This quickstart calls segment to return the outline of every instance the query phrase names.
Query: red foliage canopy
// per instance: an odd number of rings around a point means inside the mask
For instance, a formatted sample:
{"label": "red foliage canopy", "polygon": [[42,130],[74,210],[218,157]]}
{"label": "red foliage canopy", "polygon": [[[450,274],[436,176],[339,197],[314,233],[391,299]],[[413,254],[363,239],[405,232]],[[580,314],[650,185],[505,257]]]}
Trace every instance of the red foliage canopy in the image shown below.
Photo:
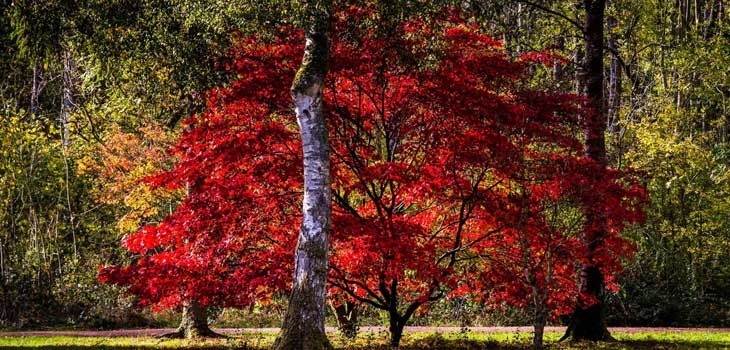
{"label": "red foliage canopy", "polygon": [[335,185],[335,229],[330,283],[353,298],[390,312],[392,323],[403,325],[420,304],[443,297],[448,290],[490,293],[493,301],[529,306],[538,292],[545,306],[557,313],[566,311],[576,301],[578,264],[587,251],[580,241],[582,212],[573,210],[579,203],[592,202],[610,221],[610,237],[598,255],[607,276],[620,270],[620,259],[630,254],[630,245],[617,235],[625,223],[640,221],[643,191],[632,174],[603,169],[582,156],[581,116],[588,112],[583,100],[575,95],[535,91],[522,87],[528,64],[549,63],[557,59],[547,54],[524,55],[523,61],[510,61],[501,51],[500,43],[479,32],[478,28],[452,17],[435,23],[409,21],[389,30],[387,38],[372,30],[334,47],[331,85],[327,96],[332,112]]}
{"label": "red foliage canopy", "polygon": [[187,195],[183,203],[159,225],[148,225],[123,239],[124,246],[139,257],[134,265],[123,267],[102,267],[99,274],[99,280],[130,286],[130,292],[139,296],[141,305],[153,305],[158,309],[178,306],[187,300],[196,300],[203,305],[241,306],[266,298],[276,291],[285,289],[290,280],[294,243],[291,233],[301,219],[296,205],[300,200],[300,145],[292,126],[288,85],[294,74],[294,57],[300,55],[301,49],[293,39],[274,43],[264,43],[249,38],[234,52],[236,64],[226,67],[238,73],[238,79],[229,86],[208,92],[208,111],[185,122],[185,132],[172,152],[180,157],[173,170],[145,179],[156,186],[186,189]]}
{"label": "red foliage canopy", "polygon": [[[591,197],[611,225],[604,247],[597,253],[607,276],[620,268],[620,260],[631,248],[618,234],[625,223],[639,220],[643,193],[630,173],[603,169],[583,157],[577,132],[586,109],[582,99],[569,94],[536,92],[522,87],[528,63],[555,59],[544,55],[526,56],[524,61],[510,61],[501,51],[500,43],[455,17],[430,23],[417,20],[401,23],[387,31],[357,28],[362,11],[354,8],[336,15],[338,39],[334,37],[328,85],[325,98],[331,137],[334,204],[330,283],[332,291],[389,311],[392,323],[401,328],[416,309],[453,291],[493,290],[492,297],[523,307],[538,288],[551,308],[560,311],[575,302],[577,266],[586,252],[579,239],[581,232],[579,204]],[[301,157],[287,88],[299,63],[301,35],[284,28],[278,41],[266,43],[250,38],[242,43],[230,68],[239,74],[238,80],[209,94],[208,111],[192,120],[174,151],[182,158],[173,170],[148,179],[156,185],[189,189],[185,202],[159,226],[148,226],[124,239],[125,246],[140,257],[134,266],[102,268],[99,279],[129,285],[144,303],[168,308],[191,298],[205,304],[241,306],[285,288],[289,280],[299,217]]]}

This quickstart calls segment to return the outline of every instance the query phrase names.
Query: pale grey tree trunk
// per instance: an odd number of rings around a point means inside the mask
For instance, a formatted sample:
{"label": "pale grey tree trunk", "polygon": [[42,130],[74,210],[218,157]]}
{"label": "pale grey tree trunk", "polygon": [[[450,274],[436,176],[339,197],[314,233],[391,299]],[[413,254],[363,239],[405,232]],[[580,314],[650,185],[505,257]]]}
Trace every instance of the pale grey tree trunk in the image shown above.
{"label": "pale grey tree trunk", "polygon": [[607,27],[611,32],[607,44],[609,50],[610,64],[609,66],[607,108],[607,126],[611,141],[613,151],[611,157],[612,162],[618,168],[622,168],[622,160],[624,151],[623,141],[626,130],[626,126],[620,122],[620,113],[623,89],[622,68],[620,63],[619,50],[619,35],[614,31],[618,24],[618,20],[612,16],[606,18]]}
{"label": "pale grey tree trunk", "polygon": [[69,129],[70,115],[72,114],[76,107],[74,99],[75,93],[75,88],[74,83],[76,67],[70,49],[64,49],[62,56],[63,65],[62,80],[62,94],[61,109],[59,117],[59,125],[61,132],[63,147],[68,146],[69,142]]}
{"label": "pale grey tree trunk", "polygon": [[326,279],[328,270],[329,238],[331,227],[331,183],[329,157],[329,144],[327,124],[323,112],[323,89],[329,56],[329,40],[328,35],[330,2],[326,1],[310,1],[305,4],[306,10],[307,27],[305,49],[302,63],[291,87],[291,92],[295,105],[303,148],[304,180],[303,217],[299,233],[295,262],[295,271],[292,292],[282,328],[282,332],[275,345],[275,349],[327,349],[331,348],[324,329],[326,299]]}
{"label": "pale grey tree trunk", "polygon": [[[608,40],[608,47],[610,50],[610,59],[609,74],[607,107],[609,132],[613,134],[617,132],[616,128],[618,124],[620,106],[621,106],[622,83],[621,74],[621,67],[619,63],[618,50],[619,52],[619,40],[618,35],[614,32],[612,32]],[[617,26],[618,22],[615,17],[608,17],[607,22],[608,28],[612,30]]]}
{"label": "pale grey tree trunk", "polygon": [[30,107],[30,111],[33,116],[36,117],[39,115],[40,110],[39,105],[39,101],[40,95],[44,87],[45,83],[43,79],[43,67],[37,58],[33,65],[33,77],[31,94]]}
{"label": "pale grey tree trunk", "polygon": [[75,229],[75,214],[72,206],[70,186],[71,176],[67,151],[70,144],[69,138],[70,134],[69,127],[71,114],[76,110],[75,95],[76,97],[76,66],[71,49],[67,47],[63,49],[62,58],[63,69],[62,74],[62,96],[61,107],[59,117],[59,124],[62,140],[62,154],[64,162],[65,176],[65,193],[69,224],[74,250],[73,256],[75,259],[78,255],[78,247]]}

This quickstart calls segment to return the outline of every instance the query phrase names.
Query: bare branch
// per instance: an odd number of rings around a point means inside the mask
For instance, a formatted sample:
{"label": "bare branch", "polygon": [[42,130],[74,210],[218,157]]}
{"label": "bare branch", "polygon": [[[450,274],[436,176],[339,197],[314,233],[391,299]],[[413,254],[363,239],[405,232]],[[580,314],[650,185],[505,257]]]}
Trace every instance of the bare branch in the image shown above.
{"label": "bare branch", "polygon": [[585,34],[583,26],[580,23],[564,14],[539,4],[535,3],[531,1],[523,0],[517,0],[517,2],[520,2],[532,7],[533,7],[542,11],[560,18],[568,22],[581,32]]}

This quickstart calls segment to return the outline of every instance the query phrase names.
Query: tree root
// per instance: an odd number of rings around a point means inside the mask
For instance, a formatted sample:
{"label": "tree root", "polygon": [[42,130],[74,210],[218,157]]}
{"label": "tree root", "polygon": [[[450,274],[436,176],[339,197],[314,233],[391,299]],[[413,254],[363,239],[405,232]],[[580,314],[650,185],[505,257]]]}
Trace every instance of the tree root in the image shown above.
{"label": "tree root", "polygon": [[219,333],[217,333],[208,328],[206,329],[192,329],[187,331],[184,329],[179,328],[172,332],[166,333],[156,336],[156,338],[161,339],[185,339],[208,338],[227,338],[227,336]]}

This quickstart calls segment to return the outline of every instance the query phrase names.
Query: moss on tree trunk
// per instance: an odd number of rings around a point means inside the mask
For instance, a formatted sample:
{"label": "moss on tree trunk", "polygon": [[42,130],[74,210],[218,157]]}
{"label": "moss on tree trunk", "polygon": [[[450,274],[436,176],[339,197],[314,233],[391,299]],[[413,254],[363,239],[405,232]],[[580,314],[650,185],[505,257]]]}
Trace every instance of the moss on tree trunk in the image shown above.
{"label": "moss on tree trunk", "polygon": [[315,350],[332,348],[325,334],[324,325],[326,298],[326,279],[328,270],[329,238],[331,227],[331,186],[328,131],[322,103],[324,80],[326,75],[329,51],[329,42],[328,35],[330,2],[325,0],[305,2],[305,21],[308,27],[305,36],[306,41],[302,63],[294,79],[291,90],[297,116],[302,144],[304,163],[304,185],[303,214],[296,251],[294,281],[286,315],[283,322],[281,335],[276,341],[274,347],[279,350]]}

